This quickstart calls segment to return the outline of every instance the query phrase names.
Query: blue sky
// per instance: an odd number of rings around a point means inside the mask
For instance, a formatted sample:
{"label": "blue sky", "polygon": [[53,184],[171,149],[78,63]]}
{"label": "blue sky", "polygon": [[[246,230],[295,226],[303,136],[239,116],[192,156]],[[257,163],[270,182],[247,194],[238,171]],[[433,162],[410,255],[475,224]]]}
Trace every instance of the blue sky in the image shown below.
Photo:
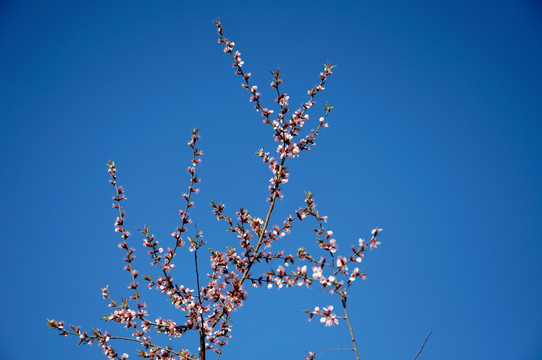
{"label": "blue sky", "polygon": [[[94,359],[102,357],[99,347],[77,347],[75,339],[60,337],[46,327],[46,318],[122,333],[122,328],[99,319],[110,312],[99,291],[108,283],[113,296],[128,296],[127,281],[113,228],[114,216],[105,164],[110,158],[117,162],[119,181],[127,189],[127,225],[132,231],[146,223],[165,245],[176,225],[188,179],[189,149],[186,145],[192,128],[199,127],[204,155],[200,171],[202,182],[193,215],[212,248],[239,244],[212,216],[209,201],[223,202],[232,213],[242,206],[263,217],[269,173],[254,152],[259,148],[274,149],[269,127],[263,126],[218,42],[213,19],[221,18],[226,35],[235,42],[266,104],[273,105],[269,70],[280,67],[292,108],[306,99],[306,91],[316,84],[324,62],[338,65],[310,116],[316,120],[325,101],[336,107],[329,117],[330,126],[320,137],[315,149],[290,163],[291,177],[277,211],[277,221],[302,204],[304,191],[312,190],[321,212],[329,216],[328,224],[345,250],[376,226],[384,228],[381,246],[361,263],[369,278],[350,290],[351,315],[362,359],[412,359],[429,331],[433,333],[420,359],[542,359],[542,141],[542,8],[535,1],[371,2],[277,1],[273,2],[5,1],[0,5],[0,141],[3,248],[0,266],[4,280],[0,332],[0,359]],[[348,358],[345,352],[323,352],[328,349],[349,346],[347,327],[324,328],[317,322],[308,323],[302,309],[340,303],[318,289],[270,290],[252,289],[245,307],[236,314],[232,343],[223,358],[302,359],[310,349],[326,360]],[[288,250],[312,242],[309,223],[279,246]],[[191,257],[184,253],[178,266],[181,281],[192,288]],[[148,292],[152,315],[175,314],[165,301]],[[139,238],[134,236],[141,272],[151,272]]]}

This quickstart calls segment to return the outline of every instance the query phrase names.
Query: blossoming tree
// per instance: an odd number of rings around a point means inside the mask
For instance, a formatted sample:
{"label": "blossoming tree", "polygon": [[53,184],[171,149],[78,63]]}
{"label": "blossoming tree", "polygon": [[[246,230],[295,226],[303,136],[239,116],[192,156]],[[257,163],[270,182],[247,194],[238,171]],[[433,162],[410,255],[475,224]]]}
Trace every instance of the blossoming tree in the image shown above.
{"label": "blossoming tree", "polygon": [[[305,204],[277,224],[271,221],[277,199],[283,198],[283,185],[288,182],[290,174],[286,163],[312,148],[321,131],[327,127],[327,118],[333,108],[326,103],[323,112],[310,131],[303,133],[304,126],[309,123],[309,110],[313,108],[316,96],[324,90],[324,86],[334,67],[327,63],[320,74],[318,84],[308,91],[308,100],[294,111],[290,111],[288,95],[281,91],[282,76],[279,70],[273,71],[271,86],[276,92],[277,112],[263,106],[257,86],[250,83],[251,74],[244,70],[240,52],[234,50],[235,44],[224,36],[220,21],[216,21],[220,43],[224,45],[224,52],[232,57],[236,74],[242,78],[242,86],[250,93],[250,100],[278,143],[275,157],[261,149],[256,153],[269,168],[271,173],[267,213],[262,217],[254,216],[242,208],[232,216],[228,215],[223,204],[211,202],[212,210],[217,219],[224,222],[228,231],[234,233],[239,240],[239,248],[210,249],[210,269],[205,279],[199,272],[202,248],[206,244],[198,227],[192,228],[191,210],[199,181],[196,170],[203,154],[196,145],[199,139],[198,130],[194,129],[188,145],[192,151],[192,160],[188,170],[190,181],[180,214],[180,224],[171,235],[168,247],[165,251],[147,226],[138,230],[158,275],[141,275],[148,289],[155,289],[168,298],[169,302],[185,316],[186,321],[150,317],[140,289],[140,272],[136,269],[134,249],[129,241],[132,237],[126,227],[123,203],[126,199],[124,189],[118,182],[116,164],[110,160],[107,165],[111,183],[114,188],[113,207],[117,213],[114,230],[120,233],[121,241],[118,246],[124,252],[125,270],[129,273],[131,294],[128,298],[119,300],[109,296],[108,287],[102,289],[103,298],[107,300],[113,312],[103,318],[108,322],[116,322],[131,330],[131,336],[121,336],[95,329],[84,331],[80,327],[49,319],[47,324],[61,335],[78,337],[80,344],[98,344],[109,359],[127,359],[129,354],[117,352],[111,343],[117,339],[139,344],[138,356],[148,359],[161,359],[204,360],[213,351],[219,358],[232,335],[232,320],[236,311],[246,300],[248,287],[264,285],[270,287],[319,286],[337,297],[342,308],[342,314],[336,314],[332,305],[305,310],[309,320],[315,317],[326,326],[333,326],[344,320],[348,328],[354,357],[359,360],[359,354],[352,326],[347,311],[347,291],[357,278],[365,279],[366,275],[357,267],[367,251],[375,249],[380,243],[376,238],[383,229],[375,228],[369,241],[360,240],[345,253],[340,254],[332,231],[326,228],[327,217],[319,214],[312,193],[306,193]],[[311,219],[316,225],[313,229],[319,249],[318,255],[301,246],[294,254],[273,250],[273,244],[290,234],[293,224]],[[176,253],[186,245],[193,255],[194,261],[195,284],[193,289],[177,282],[174,277]],[[179,346],[160,346],[153,333],[160,333],[172,340],[190,332],[196,333],[197,344],[187,344],[179,340]],[[258,274],[253,272],[253,265],[262,262],[271,263],[271,270]],[[309,352],[308,359],[314,359],[315,353]]]}

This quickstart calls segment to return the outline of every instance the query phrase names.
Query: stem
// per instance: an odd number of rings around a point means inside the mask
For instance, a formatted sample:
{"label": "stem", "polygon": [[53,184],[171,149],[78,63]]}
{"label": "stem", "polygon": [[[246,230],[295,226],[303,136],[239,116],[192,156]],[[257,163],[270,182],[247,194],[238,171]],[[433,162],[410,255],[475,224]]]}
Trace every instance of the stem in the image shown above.
{"label": "stem", "polygon": [[428,340],[432,333],[432,331],[430,331],[430,332],[426,338],[424,342],[416,355],[413,360],[416,360],[423,350]]}
{"label": "stem", "polygon": [[348,317],[346,304],[347,300],[346,295],[343,294],[341,297],[343,307],[346,321],[349,329],[353,346],[353,350],[355,354],[356,358],[356,360],[360,360],[356,344],[356,341],[353,332],[353,330]]}
{"label": "stem", "polygon": [[[205,334],[204,325],[203,312],[201,312],[200,317],[201,323],[199,331],[200,341],[200,348],[199,352],[201,360],[205,360],[206,351],[205,346]],[[195,268],[196,276],[197,288],[199,303],[202,308],[203,306],[201,295],[198,266],[198,260],[197,258],[198,246],[194,251]],[[197,233],[197,228],[196,231]],[[197,242],[197,237],[196,240]]]}
{"label": "stem", "polygon": [[[239,285],[242,285],[246,279],[251,268],[255,261],[258,256],[258,252],[263,242],[263,239],[270,220],[271,215],[275,205],[277,190],[279,183],[277,183],[273,192],[271,203],[269,208],[262,228],[259,237],[257,244],[254,250],[254,253],[252,259],[250,259],[248,264],[239,281]],[[276,177],[279,178],[283,170],[283,166],[285,161],[285,157],[281,162],[281,164],[277,173]]]}

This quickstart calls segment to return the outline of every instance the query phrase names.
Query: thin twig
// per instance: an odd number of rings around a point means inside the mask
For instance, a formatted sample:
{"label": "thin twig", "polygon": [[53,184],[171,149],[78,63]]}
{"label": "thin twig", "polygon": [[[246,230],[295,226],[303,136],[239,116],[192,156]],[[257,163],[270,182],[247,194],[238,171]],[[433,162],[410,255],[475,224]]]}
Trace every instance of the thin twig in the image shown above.
{"label": "thin twig", "polygon": [[321,352],[325,353],[323,352],[339,351],[354,351],[354,349],[350,348],[333,348],[331,349],[324,350]]}
{"label": "thin twig", "polygon": [[421,353],[428,340],[432,333],[432,331],[430,331],[430,332],[426,338],[424,342],[416,355],[413,359],[414,360],[416,360]]}
{"label": "thin twig", "polygon": [[356,359],[356,360],[360,360],[356,344],[356,341],[353,332],[353,330],[348,317],[346,303],[346,295],[342,293],[341,298],[344,312],[346,321],[348,326],[351,337],[351,342],[352,340],[353,347],[352,351],[354,351]]}
{"label": "thin twig", "polygon": [[[200,319],[201,323],[199,331],[200,341],[200,347],[199,351],[201,360],[205,360],[206,353],[205,340],[206,337],[204,327],[203,311],[200,314]],[[195,271],[196,277],[197,289],[199,304],[203,309],[203,301],[201,295],[201,291],[198,267],[198,260],[197,253],[199,248],[197,244],[194,250]],[[196,233],[194,241],[197,243],[198,239],[198,235],[199,233],[196,225]]]}

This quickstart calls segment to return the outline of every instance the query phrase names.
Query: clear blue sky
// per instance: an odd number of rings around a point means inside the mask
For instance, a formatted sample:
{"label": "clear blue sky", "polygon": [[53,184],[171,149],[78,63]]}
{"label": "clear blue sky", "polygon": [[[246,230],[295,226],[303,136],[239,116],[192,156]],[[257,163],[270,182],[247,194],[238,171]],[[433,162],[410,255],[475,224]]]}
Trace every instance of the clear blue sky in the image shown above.
{"label": "clear blue sky", "polygon": [[[3,1],[0,6],[0,147],[3,251],[0,266],[3,282],[0,359],[100,359],[99,347],[77,347],[75,338],[64,339],[47,329],[46,318],[122,333],[123,329],[98,319],[109,312],[99,290],[108,283],[113,296],[128,296],[114,220],[105,164],[110,158],[117,161],[119,180],[127,189],[127,226],[133,231],[147,223],[164,244],[175,227],[188,179],[185,169],[190,159],[187,143],[192,128],[200,127],[204,155],[200,175],[203,180],[194,215],[212,248],[238,244],[211,215],[209,201],[224,202],[231,213],[242,206],[263,217],[269,173],[254,153],[259,147],[274,148],[269,130],[254,111],[218,41],[213,20],[220,16],[227,36],[235,41],[265,103],[272,105],[269,70],[280,67],[292,105],[300,105],[327,60],[338,66],[314,110],[327,100],[336,107],[315,149],[291,163],[291,180],[285,188],[286,198],[278,204],[277,220],[303,203],[303,191],[311,190],[343,250],[377,226],[383,227],[382,245],[361,264],[369,277],[350,291],[351,312],[363,359],[412,359],[428,332],[434,331],[420,359],[542,359],[542,7],[536,1],[481,2],[291,1],[260,2],[136,1]],[[235,317],[234,338],[223,359],[302,359],[307,350],[317,351],[319,359],[347,359],[347,353],[323,350],[349,346],[346,327],[325,328],[317,322],[308,323],[300,310],[338,302],[319,290],[265,290],[251,290],[246,306]],[[308,223],[282,245],[286,250],[313,241]],[[193,288],[190,256],[178,274],[185,284]],[[166,301],[149,302],[153,316],[172,313]],[[141,269],[150,272],[139,237],[135,237]]]}

